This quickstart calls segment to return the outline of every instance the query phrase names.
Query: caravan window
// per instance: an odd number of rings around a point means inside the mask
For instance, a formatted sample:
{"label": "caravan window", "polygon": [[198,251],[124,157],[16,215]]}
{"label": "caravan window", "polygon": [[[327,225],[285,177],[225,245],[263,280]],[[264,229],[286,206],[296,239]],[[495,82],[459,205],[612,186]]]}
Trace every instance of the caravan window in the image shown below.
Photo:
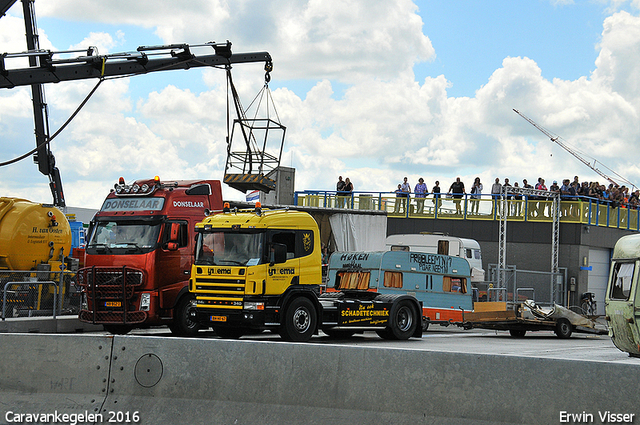
{"label": "caravan window", "polygon": [[443,292],[457,292],[465,294],[467,293],[467,282],[466,278],[462,278],[445,276],[443,278]]}
{"label": "caravan window", "polygon": [[366,290],[369,288],[370,276],[370,272],[339,272],[338,275],[338,288],[336,289],[343,290],[351,289]]}
{"label": "caravan window", "polygon": [[385,271],[384,276],[384,287],[399,288],[403,288],[403,281],[401,272],[397,272]]}
{"label": "caravan window", "polygon": [[635,263],[615,263],[613,273],[610,294],[610,299],[623,300],[628,300],[631,292],[631,287],[634,271]]}

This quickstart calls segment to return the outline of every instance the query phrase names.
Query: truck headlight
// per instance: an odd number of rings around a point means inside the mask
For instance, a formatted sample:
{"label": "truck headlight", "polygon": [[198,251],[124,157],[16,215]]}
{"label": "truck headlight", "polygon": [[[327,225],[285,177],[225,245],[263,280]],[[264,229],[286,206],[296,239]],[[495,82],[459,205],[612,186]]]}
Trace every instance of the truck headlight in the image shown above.
{"label": "truck headlight", "polygon": [[150,307],[150,303],[151,295],[150,293],[142,293],[141,295],[140,306],[140,310],[143,311],[149,311]]}
{"label": "truck headlight", "polygon": [[264,302],[244,302],[244,309],[247,310],[264,310]]}

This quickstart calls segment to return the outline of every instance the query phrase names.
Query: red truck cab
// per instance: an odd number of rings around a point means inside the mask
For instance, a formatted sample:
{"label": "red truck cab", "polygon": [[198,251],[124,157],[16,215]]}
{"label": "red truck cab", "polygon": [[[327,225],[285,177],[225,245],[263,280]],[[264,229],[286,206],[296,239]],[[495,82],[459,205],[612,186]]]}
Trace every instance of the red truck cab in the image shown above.
{"label": "red truck cab", "polygon": [[96,324],[103,324],[105,329],[111,333],[124,334],[136,327],[168,325],[174,335],[194,335],[198,330],[198,325],[187,314],[193,297],[188,291],[191,265],[193,261],[195,223],[202,221],[208,212],[222,210],[222,196],[220,180],[196,180],[161,182],[157,176],[155,179],[139,180],[127,185],[122,178],[106,198],[101,208],[92,221],[85,253],[85,267],[79,271],[78,281],[83,293],[84,304],[79,316],[81,321]]}

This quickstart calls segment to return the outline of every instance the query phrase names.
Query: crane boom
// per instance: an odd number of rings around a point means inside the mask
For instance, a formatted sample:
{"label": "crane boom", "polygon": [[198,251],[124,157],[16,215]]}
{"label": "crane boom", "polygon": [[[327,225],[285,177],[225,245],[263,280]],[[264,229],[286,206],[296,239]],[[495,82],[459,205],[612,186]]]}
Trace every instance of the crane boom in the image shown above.
{"label": "crane boom", "polygon": [[[97,56],[97,49],[90,47],[85,50],[54,52],[47,50],[36,50],[19,53],[8,53],[0,54],[0,88],[12,88],[18,86],[97,78],[138,75],[152,72],[212,66],[223,66],[236,63],[263,62],[268,65],[272,63],[270,54],[266,52],[240,53],[231,53],[231,44],[228,40],[226,43],[207,43],[200,45],[177,44],[157,46],[141,46],[134,52],[117,53]],[[8,69],[5,61],[19,57],[39,57],[40,67]],[[193,47],[212,47],[216,53],[197,56],[191,52]],[[56,56],[71,53],[83,53],[73,58],[60,58]]]}
{"label": "crane boom", "polygon": [[[596,162],[594,159],[593,165],[572,149],[562,142],[560,137],[551,133],[543,127],[539,125],[534,121],[515,109],[512,110],[519,115],[544,134],[553,142],[554,142],[560,146],[584,164],[599,175],[604,178],[608,181],[616,186],[620,186],[615,180],[606,174],[596,167]],[[623,178],[620,178],[634,187],[636,187],[634,184]]]}

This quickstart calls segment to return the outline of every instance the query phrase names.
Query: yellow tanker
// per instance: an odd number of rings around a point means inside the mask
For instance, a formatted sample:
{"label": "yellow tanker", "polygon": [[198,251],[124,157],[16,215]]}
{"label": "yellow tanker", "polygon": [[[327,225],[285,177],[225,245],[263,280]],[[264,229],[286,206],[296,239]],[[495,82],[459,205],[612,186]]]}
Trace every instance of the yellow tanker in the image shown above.
{"label": "yellow tanker", "polygon": [[27,200],[18,198],[0,197],[0,270],[35,270],[39,264],[49,264],[52,271],[59,271],[63,259],[70,254],[72,236],[69,222],[63,213],[57,208],[51,205],[35,203]]}
{"label": "yellow tanker", "polygon": [[[72,233],[68,220],[59,209],[51,205],[35,203],[21,198],[0,197],[0,311],[3,317],[11,317],[15,315],[30,315],[36,311],[53,312],[62,310],[64,301],[70,302],[65,296],[69,290],[71,276],[67,274],[62,280],[61,269],[69,270],[74,263],[68,256],[71,250]],[[58,303],[54,302],[56,291]],[[59,306],[52,311],[55,303]]]}

